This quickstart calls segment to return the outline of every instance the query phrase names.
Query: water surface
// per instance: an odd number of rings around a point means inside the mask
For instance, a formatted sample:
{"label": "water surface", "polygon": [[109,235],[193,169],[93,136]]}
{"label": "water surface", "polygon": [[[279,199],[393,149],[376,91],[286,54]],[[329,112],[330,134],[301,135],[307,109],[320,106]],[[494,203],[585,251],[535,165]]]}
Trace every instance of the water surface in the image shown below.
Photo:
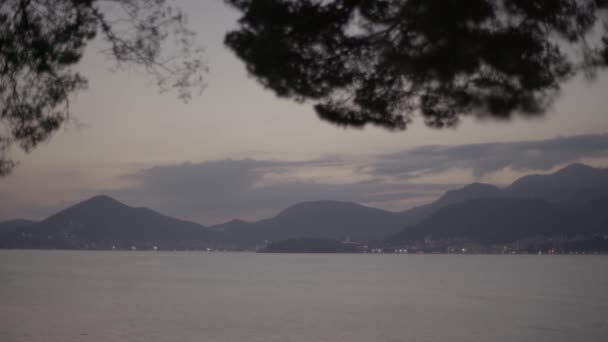
{"label": "water surface", "polygon": [[168,252],[0,251],[0,341],[48,342],[169,341],[237,342],[242,341],[296,342],[337,341],[371,342],[376,341],[532,341],[537,342],[608,341],[608,256],[502,256],[442,255],[305,255],[234,253]]}

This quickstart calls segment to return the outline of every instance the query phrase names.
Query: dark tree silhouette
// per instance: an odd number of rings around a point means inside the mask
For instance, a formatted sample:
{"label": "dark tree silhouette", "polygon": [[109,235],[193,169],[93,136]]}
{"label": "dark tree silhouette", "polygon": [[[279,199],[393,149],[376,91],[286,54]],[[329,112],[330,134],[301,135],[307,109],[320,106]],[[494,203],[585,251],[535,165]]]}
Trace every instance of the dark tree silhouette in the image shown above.
{"label": "dark tree silhouette", "polygon": [[465,114],[506,120],[515,114],[536,115],[544,113],[559,92],[561,84],[581,71],[590,76],[607,62],[606,37],[607,1],[601,0],[225,0],[242,13],[238,29],[228,33],[224,41],[246,64],[249,72],[279,96],[315,103],[315,110],[320,117],[338,125],[361,127],[369,123],[391,129],[405,129],[414,113],[421,113],[429,127],[453,126]]}
{"label": "dark tree silhouette", "polygon": [[206,70],[201,58],[201,50],[193,46],[193,33],[186,28],[183,13],[170,4],[170,0],[0,0],[0,176],[8,174],[15,164],[9,157],[9,149],[14,144],[19,144],[25,151],[29,151],[56,131],[70,116],[69,99],[71,94],[87,87],[87,80],[71,68],[79,62],[87,45],[99,34],[107,44],[107,49],[103,51],[116,62],[116,67],[140,66],[155,79],[161,90],[176,89],[180,98],[186,100],[190,97],[192,89],[204,86],[202,76]]}

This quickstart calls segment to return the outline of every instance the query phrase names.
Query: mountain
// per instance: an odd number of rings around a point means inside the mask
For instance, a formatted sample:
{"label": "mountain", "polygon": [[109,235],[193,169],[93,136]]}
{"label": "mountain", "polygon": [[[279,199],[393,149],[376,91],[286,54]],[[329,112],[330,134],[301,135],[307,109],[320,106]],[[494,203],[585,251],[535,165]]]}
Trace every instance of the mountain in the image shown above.
{"label": "mountain", "polygon": [[235,220],[210,227],[165,216],[149,209],[130,207],[107,196],[97,196],[70,207],[40,222],[14,221],[0,223],[0,247],[79,248],[128,248],[133,245],[145,248],[158,247],[181,249],[210,247],[236,249],[259,247],[267,242],[301,238],[341,240],[348,238],[361,242],[387,239],[399,242],[418,240],[430,236],[441,238],[465,238],[485,242],[496,242],[541,234],[565,234],[596,231],[608,224],[608,169],[599,169],[579,164],[574,164],[548,175],[532,175],[523,177],[504,189],[492,185],[475,183],[447,192],[434,202],[399,213],[390,212],[349,202],[327,201],[302,202],[287,208],[274,217],[254,222]]}
{"label": "mountain", "polygon": [[18,229],[19,236],[13,243],[24,246],[73,248],[90,247],[108,248],[114,246],[121,248],[127,248],[133,245],[137,245],[149,247],[156,245],[174,248],[179,247],[205,245],[211,240],[212,234],[199,224],[169,217],[146,208],[137,208],[128,206],[108,196],[96,196],[72,206],[40,222]]}
{"label": "mountain", "polygon": [[347,202],[328,201],[306,202],[290,206],[274,217],[256,222],[248,222],[237,220],[206,228],[198,224],[169,217],[145,208],[130,207],[107,196],[96,196],[66,209],[38,223],[18,228],[12,239],[0,241],[0,246],[6,247],[67,248],[128,248],[132,246],[148,248],[155,246],[182,249],[186,248],[215,247],[231,249],[251,248],[264,244],[266,240],[276,241],[294,238],[343,239],[348,237],[358,241],[379,240],[400,230],[404,225],[404,221],[400,214],[385,211]]}
{"label": "mountain", "polygon": [[487,198],[519,197],[528,198],[538,198],[554,202],[568,201],[587,202],[608,197],[608,169],[596,168],[582,164],[575,163],[567,166],[551,174],[541,175],[530,175],[522,177],[503,189],[493,185],[478,183],[474,183],[455,190],[449,190],[437,200],[431,203],[410,209],[401,213],[405,216],[414,217],[413,221],[417,222],[441,208],[449,205],[474,199]]}
{"label": "mountain", "polygon": [[456,203],[474,199],[483,198],[501,197],[504,195],[501,189],[493,185],[478,183],[473,183],[462,188],[448,191],[436,201],[433,205],[441,207]]}
{"label": "mountain", "polygon": [[348,202],[326,201],[305,202],[290,206],[272,218],[254,222],[232,221],[222,225],[210,227],[211,231],[223,231],[225,241],[230,241],[240,244],[259,244],[267,240],[275,241],[296,238],[342,239],[349,237],[356,241],[379,240],[400,230],[404,225],[404,218],[399,214]]}
{"label": "mountain", "polygon": [[596,168],[581,164],[572,164],[554,173],[546,175],[531,175],[522,177],[503,190],[509,196],[540,198],[551,201],[556,201],[589,200],[595,197],[602,197],[608,195],[608,169]]}
{"label": "mountain", "polygon": [[237,219],[236,219],[231,220],[231,221],[211,226],[208,228],[210,231],[219,232],[234,232],[245,228],[250,226],[253,223],[245,221]]}
{"label": "mountain", "polygon": [[401,212],[404,222],[404,226],[414,225],[443,207],[456,203],[479,198],[491,198],[502,197],[505,195],[500,188],[493,185],[478,183],[474,183],[458,189],[450,190],[448,191],[437,200],[431,203],[412,208],[405,211]]}
{"label": "mountain", "polygon": [[608,190],[608,169],[595,168],[580,164],[572,164],[551,174],[545,175],[531,175],[520,178],[502,191],[498,188],[481,184],[473,184],[458,190],[448,192],[438,200],[428,205],[412,209],[413,214],[419,214],[419,220],[407,226],[400,232],[386,239],[386,243],[396,245],[429,239],[436,240],[462,239],[485,243],[507,243],[536,236],[566,236],[603,234],[608,233]]}
{"label": "mountain", "polygon": [[14,219],[16,220],[12,220],[0,222],[0,233],[8,233],[15,232],[17,229],[25,227],[32,225],[36,223],[36,221],[29,220],[23,219]]}
{"label": "mountain", "polygon": [[[349,202],[322,201],[306,202],[289,207],[274,218],[263,222],[267,229],[278,235],[283,239],[296,235],[306,234],[310,237],[331,238],[343,238],[347,235],[356,240],[363,240],[378,239],[398,230],[402,223],[400,216],[394,213]],[[289,232],[285,231],[283,227],[289,227]]]}
{"label": "mountain", "polygon": [[578,234],[593,232],[599,228],[578,211],[563,207],[542,199],[520,198],[486,198],[472,200],[458,203],[442,208],[416,225],[407,228],[388,238],[388,242],[396,244],[419,241],[428,238],[435,240],[458,239],[466,239],[482,243],[508,243],[521,239],[536,236],[554,236],[563,235],[572,236]]}

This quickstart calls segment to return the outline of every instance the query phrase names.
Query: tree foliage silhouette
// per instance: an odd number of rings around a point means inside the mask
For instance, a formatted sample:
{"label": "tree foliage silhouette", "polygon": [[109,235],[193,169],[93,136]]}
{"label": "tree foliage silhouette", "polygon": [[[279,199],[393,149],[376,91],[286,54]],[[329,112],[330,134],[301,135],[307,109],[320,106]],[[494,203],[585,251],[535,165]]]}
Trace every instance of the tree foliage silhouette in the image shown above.
{"label": "tree foliage silhouette", "polygon": [[16,163],[9,158],[9,150],[13,144],[19,144],[26,152],[48,138],[70,118],[70,95],[87,87],[87,79],[72,69],[80,60],[87,45],[99,34],[108,47],[103,51],[115,61],[117,67],[140,66],[155,79],[161,90],[176,89],[180,98],[187,101],[193,88],[202,87],[205,66],[201,59],[201,50],[193,46],[193,33],[187,29],[182,12],[170,4],[169,0],[0,0],[0,176],[8,174]]}
{"label": "tree foliage silhouette", "polygon": [[261,84],[275,92],[278,96],[313,102],[316,112],[321,118],[339,125],[359,127],[372,124],[395,130],[405,129],[415,113],[420,113],[430,127],[454,126],[465,114],[506,120],[515,114],[536,115],[544,113],[558,94],[562,83],[582,72],[589,76],[606,65],[608,58],[606,27],[608,1],[602,0],[232,0],[225,0],[241,12],[238,29],[226,34],[225,42],[246,64],[248,70]]}

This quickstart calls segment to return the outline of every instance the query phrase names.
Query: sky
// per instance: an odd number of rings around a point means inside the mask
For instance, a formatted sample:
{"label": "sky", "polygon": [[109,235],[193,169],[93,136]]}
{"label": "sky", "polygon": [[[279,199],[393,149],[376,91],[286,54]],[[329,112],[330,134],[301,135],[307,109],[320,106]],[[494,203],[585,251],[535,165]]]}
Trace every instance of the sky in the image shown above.
{"label": "sky", "polygon": [[388,210],[398,211],[432,201],[445,191],[474,181],[505,185],[526,174],[551,172],[569,163],[580,162],[608,168],[608,73],[600,73],[595,80],[575,79],[564,86],[562,94],[543,118],[519,118],[506,122],[466,119],[455,128],[437,130],[428,128],[418,119],[404,132],[390,132],[380,128],[344,129],[319,120],[310,105],[277,98],[248,75],[243,64],[223,44],[224,34],[235,26],[239,14],[219,0],[178,0],[177,4],[187,12],[190,29],[197,33],[196,41],[205,48],[205,60],[209,68],[204,91],[186,104],[179,101],[174,93],[159,93],[153,81],[143,72],[136,70],[112,71],[114,64],[100,53],[104,45],[97,41],[90,46],[78,70],[89,79],[89,88],[72,99],[73,120],[50,140],[28,154],[15,149],[12,156],[20,163],[11,175],[0,180],[0,220],[18,218],[41,219],[69,205],[98,194],[107,194],[133,206],[146,206],[165,214],[206,224],[213,224],[235,219],[255,220],[272,216],[288,206],[303,201],[326,199],[352,201]]}

